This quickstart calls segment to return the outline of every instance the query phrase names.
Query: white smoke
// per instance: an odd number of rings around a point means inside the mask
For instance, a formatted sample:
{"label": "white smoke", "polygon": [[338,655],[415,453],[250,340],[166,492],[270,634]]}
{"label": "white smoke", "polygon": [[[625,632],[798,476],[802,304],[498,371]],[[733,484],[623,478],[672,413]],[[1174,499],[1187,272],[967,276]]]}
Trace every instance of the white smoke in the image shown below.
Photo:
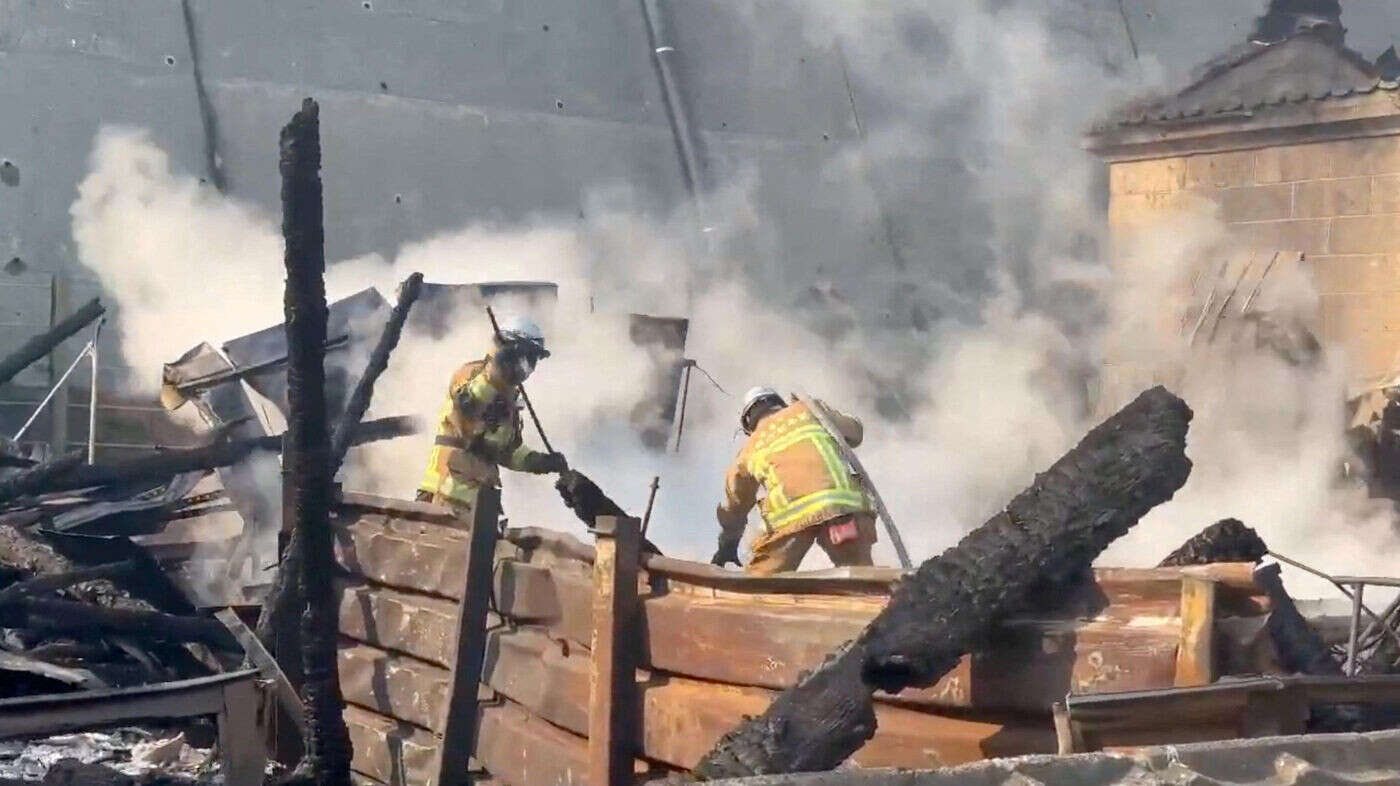
{"label": "white smoke", "polygon": [[[553,443],[626,508],[640,513],[652,474],[663,478],[650,538],[672,555],[704,559],[712,548],[722,473],[737,448],[735,394],[757,383],[814,394],[866,421],[864,459],[917,559],[926,558],[984,520],[1090,427],[1096,372],[1105,357],[1152,361],[1197,411],[1188,449],[1197,469],[1178,499],[1154,513],[1105,559],[1118,564],[1151,565],[1195,531],[1224,516],[1240,517],[1283,553],[1293,549],[1340,573],[1381,569],[1396,544],[1388,514],[1333,483],[1334,461],[1341,456],[1340,357],[1307,371],[1230,343],[1220,351],[1188,354],[1171,321],[1157,318],[1207,251],[1225,251],[1217,220],[1198,210],[1134,246],[1139,260],[1114,277],[1105,262],[1102,165],[1078,149],[1088,119],[1159,78],[1151,58],[1131,62],[1095,34],[1056,23],[1086,6],[1062,0],[1045,4],[894,0],[875,4],[802,6],[808,38],[845,58],[866,135],[835,150],[823,170],[838,202],[872,226],[888,218],[894,247],[828,270],[778,253],[788,231],[764,209],[753,174],[734,177],[707,200],[708,244],[697,243],[688,207],[662,218],[633,211],[627,189],[597,190],[588,201],[587,220],[545,215],[511,224],[473,224],[402,247],[391,260],[369,257],[332,265],[327,284],[333,298],[375,284],[389,298],[394,284],[416,269],[440,284],[520,279],[557,281],[560,302],[541,318],[553,353],[527,384]],[[160,366],[199,340],[223,340],[280,321],[281,243],[272,217],[169,170],[168,158],[137,131],[103,130],[72,212],[79,254],[119,305],[124,352],[139,385],[155,389]],[[660,454],[644,449],[628,424],[629,408],[646,389],[650,369],[626,335],[628,312],[690,317],[687,351],[728,390],[728,397],[694,374],[682,450]],[[452,370],[486,351],[489,325],[470,319],[441,339],[406,336],[376,394],[372,414],[437,414]],[[359,449],[346,483],[394,496],[411,497],[426,459],[431,434]],[[507,474],[505,506],[513,523],[575,528],[546,479]],[[1306,284],[1269,290],[1304,292],[1259,308],[1301,308]],[[1317,527],[1342,535],[1337,546],[1318,547]],[[876,560],[894,563],[883,536]]]}

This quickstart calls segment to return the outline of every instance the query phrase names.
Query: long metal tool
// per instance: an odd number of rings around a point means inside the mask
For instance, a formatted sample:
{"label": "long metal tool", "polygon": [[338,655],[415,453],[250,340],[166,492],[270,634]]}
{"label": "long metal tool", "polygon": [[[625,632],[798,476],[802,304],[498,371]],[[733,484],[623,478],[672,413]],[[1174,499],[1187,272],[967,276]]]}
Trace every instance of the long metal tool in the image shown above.
{"label": "long metal tool", "polygon": [[[522,382],[517,388],[544,445],[548,452],[555,453],[543,430],[540,420],[524,388]],[[495,335],[499,340],[503,338],[498,322],[491,307],[487,305],[486,310]]]}
{"label": "long metal tool", "polygon": [[808,404],[810,410],[823,428],[831,434],[843,457],[860,476],[884,524],[903,569],[908,570],[913,568],[907,551],[889,512],[869,475],[841,434],[835,427],[821,403],[814,398],[801,394],[794,394],[795,398]]}

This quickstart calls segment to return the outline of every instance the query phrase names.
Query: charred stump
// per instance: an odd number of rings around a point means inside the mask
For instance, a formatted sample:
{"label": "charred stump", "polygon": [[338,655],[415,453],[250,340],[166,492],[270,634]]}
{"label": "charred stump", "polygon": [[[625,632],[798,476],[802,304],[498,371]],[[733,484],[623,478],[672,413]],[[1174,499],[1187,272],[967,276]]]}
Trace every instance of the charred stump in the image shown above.
{"label": "charred stump", "polygon": [[1258,563],[1267,554],[1268,548],[1256,531],[1234,518],[1227,518],[1216,522],[1188,540],[1159,563],[1158,567],[1177,567],[1228,562]]}
{"label": "charred stump", "polygon": [[725,735],[697,766],[695,774],[705,779],[832,769],[846,759],[872,736],[876,725],[871,693],[931,685],[977,645],[993,624],[1024,605],[1035,586],[1079,573],[1113,540],[1122,535],[1153,507],[1167,500],[1183,485],[1192,467],[1183,450],[1191,412],[1184,402],[1159,386],[1148,391],[1092,431],[1001,512],[950,549],[923,564],[897,587],[887,606],[858,637],[829,656],[823,664],[778,697],[767,711]]}
{"label": "charred stump", "polygon": [[326,408],[324,354],[328,315],[324,283],[325,266],[318,105],[306,98],[301,109],[281,131],[279,168],[281,175],[286,278],[284,304],[287,341],[288,422],[286,456],[293,526],[303,541],[300,587],[306,606],[302,619],[301,641],[305,697],[309,734],[305,764],[315,782],[323,786],[349,786],[351,746],[342,715],[344,707],[338,681],[337,660],[338,608],[333,582],[334,560],[330,513],[332,501],[331,451]]}

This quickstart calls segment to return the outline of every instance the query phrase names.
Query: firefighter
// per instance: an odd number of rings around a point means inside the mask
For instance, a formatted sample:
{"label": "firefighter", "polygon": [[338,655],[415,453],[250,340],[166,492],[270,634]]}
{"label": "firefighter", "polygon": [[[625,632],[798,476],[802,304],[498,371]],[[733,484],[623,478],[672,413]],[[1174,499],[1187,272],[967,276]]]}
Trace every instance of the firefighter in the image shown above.
{"label": "firefighter", "polygon": [[[715,511],[722,532],[712,564],[739,563],[738,548],[750,509],[758,503],[766,532],[755,540],[746,573],[762,576],[797,569],[814,542],[819,544],[836,566],[872,565],[871,550],[876,539],[875,514],[872,500],[841,454],[835,439],[842,438],[852,447],[859,446],[864,431],[860,421],[821,404],[839,435],[829,433],[802,400],[789,404],[772,388],[756,387],[747,393],[740,416],[741,427],[749,437],[726,475],[724,502]],[[758,500],[760,486],[766,491],[762,501]]]}
{"label": "firefighter", "polygon": [[523,445],[518,386],[533,372],[538,361],[549,356],[540,327],[529,318],[518,318],[505,325],[494,340],[494,351],[483,359],[463,364],[451,378],[425,475],[416,498],[451,506],[468,516],[475,503],[477,489],[483,484],[500,485],[499,467],[535,474],[559,473],[568,468],[563,454],[537,452]]}

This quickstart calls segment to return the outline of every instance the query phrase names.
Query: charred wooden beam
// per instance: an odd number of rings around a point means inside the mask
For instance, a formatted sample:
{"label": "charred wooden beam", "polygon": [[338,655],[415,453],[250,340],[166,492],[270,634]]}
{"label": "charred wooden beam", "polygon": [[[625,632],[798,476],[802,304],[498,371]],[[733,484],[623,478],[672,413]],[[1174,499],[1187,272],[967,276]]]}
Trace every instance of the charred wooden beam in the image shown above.
{"label": "charred wooden beam", "polygon": [[337,674],[338,606],[332,581],[325,580],[334,573],[333,537],[329,522],[332,499],[331,448],[325,396],[324,346],[327,336],[328,313],[324,285],[325,262],[318,104],[309,98],[279,135],[286,278],[284,306],[288,354],[288,430],[285,451],[293,526],[304,542],[299,584],[306,604],[301,633],[305,701],[309,732],[305,762],[315,782],[321,786],[349,786],[351,750]]}
{"label": "charred wooden beam", "polygon": [[80,452],[73,452],[20,472],[0,482],[0,503],[21,497],[28,496],[41,492],[71,472],[83,462],[85,456]]}
{"label": "charred wooden beam", "polygon": [[198,617],[187,617],[152,611],[100,607],[92,604],[62,600],[22,597],[0,605],[0,627],[26,628],[49,633],[98,634],[119,634],[145,640],[176,643],[197,642],[235,652],[239,649],[236,639],[217,621]]}
{"label": "charred wooden beam", "polygon": [[[22,472],[0,482],[0,503],[27,496],[124,483],[158,482],[186,472],[213,469],[237,463],[256,450],[275,450],[281,447],[282,435],[234,441],[219,442],[196,448],[163,450],[115,462],[83,465],[81,453],[74,453]],[[415,419],[408,417],[389,417],[359,424],[354,433],[353,445],[411,434],[416,428]]]}
{"label": "charred wooden beam", "polygon": [[993,518],[944,553],[925,562],[896,588],[886,608],[854,639],[829,656],[822,665],[779,696],[764,714],[748,721],[726,735],[697,766],[695,774],[705,779],[832,769],[872,737],[875,727],[872,694],[876,688],[892,692],[931,685],[950,669],[986,635],[992,625],[1025,604],[1034,586],[1080,573],[1107,546],[1155,506],[1169,499],[1184,484],[1192,465],[1185,455],[1185,437],[1191,413],[1185,403],[1161,387],[1150,389],[1095,429]]}
{"label": "charred wooden beam", "polygon": [[1289,672],[1313,675],[1342,676],[1341,665],[1332,655],[1326,643],[1301,614],[1282,583],[1280,566],[1276,563],[1259,567],[1254,574],[1255,582],[1266,591],[1270,600],[1270,612],[1266,625],[1275,645],[1281,663]]}
{"label": "charred wooden beam", "polygon": [[376,381],[387,368],[389,357],[400,341],[403,327],[413,304],[421,294],[423,278],[422,273],[414,272],[399,287],[397,301],[388,318],[378,341],[355,388],[347,402],[346,409],[332,439],[332,463],[330,471],[333,476],[343,461],[351,445],[357,426],[370,405]]}
{"label": "charred wooden beam", "polygon": [[24,597],[52,592],[80,583],[98,580],[109,580],[116,581],[133,573],[139,569],[135,560],[125,560],[63,573],[42,575],[10,585],[0,592],[0,605],[17,600]]}
{"label": "charred wooden beam", "polygon": [[30,339],[14,352],[0,361],[0,384],[7,383],[34,362],[48,355],[54,348],[104,314],[106,310],[98,298],[94,298],[78,310],[46,332]]}

